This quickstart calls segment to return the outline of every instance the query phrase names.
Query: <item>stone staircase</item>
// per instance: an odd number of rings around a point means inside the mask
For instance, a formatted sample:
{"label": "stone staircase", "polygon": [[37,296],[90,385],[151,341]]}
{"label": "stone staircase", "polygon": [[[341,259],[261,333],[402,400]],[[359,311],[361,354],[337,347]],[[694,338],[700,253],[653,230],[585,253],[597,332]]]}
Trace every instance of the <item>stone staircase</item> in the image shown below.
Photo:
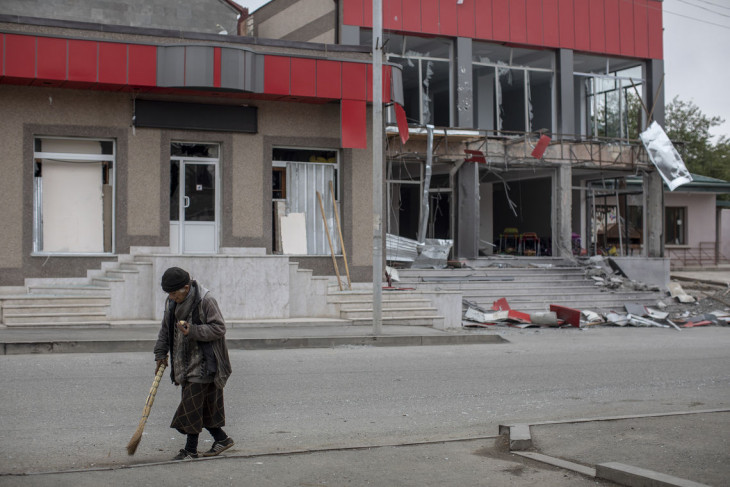
{"label": "stone staircase", "polygon": [[[420,326],[427,326],[437,328],[443,328],[445,319],[429,298],[420,293],[407,291],[383,290],[382,297],[381,318],[383,325]],[[362,284],[354,283],[353,290],[339,291],[338,287],[331,285],[328,291],[328,302],[336,305],[339,309],[340,318],[348,320],[354,325],[368,325],[373,323],[373,292],[371,283]]]}
{"label": "stone staircase", "polygon": [[[0,323],[8,327],[42,328],[55,327],[77,327],[90,328],[107,327],[122,314],[127,320],[148,319],[152,316],[147,306],[131,305],[126,304],[130,294],[150,277],[152,263],[133,255],[120,255],[116,261],[102,263],[101,269],[89,270],[86,278],[26,278],[24,289],[26,293],[0,293],[0,310],[2,314]],[[113,293],[116,299],[112,299]]]}
{"label": "stone staircase", "polygon": [[653,306],[664,296],[661,292],[628,290],[624,289],[612,290],[596,286],[595,281],[585,275],[585,269],[579,266],[561,265],[560,261],[550,264],[512,266],[508,264],[500,267],[491,262],[486,266],[480,267],[479,261],[472,261],[469,268],[451,269],[398,269],[400,280],[398,285],[416,287],[423,289],[460,291],[464,299],[486,309],[491,309],[493,303],[501,298],[505,298],[512,309],[528,313],[547,311],[552,303],[581,310],[589,310],[600,313],[611,311],[625,311],[624,304],[629,303],[636,303]]}
{"label": "stone staircase", "polygon": [[[159,267],[159,259],[171,257],[163,249],[149,248],[133,248],[131,254],[119,254],[116,260],[102,263],[101,268],[88,270],[86,278],[27,278],[23,287],[0,288],[0,326],[20,328],[102,328],[122,324],[152,323],[160,301],[151,295],[158,289],[153,276],[155,266]],[[288,309],[282,312],[281,319],[296,318],[339,318],[355,325],[372,323],[372,283],[353,283],[353,290],[340,291],[333,277],[314,276],[311,270],[299,268],[298,262],[288,262]],[[432,293],[397,291],[383,291],[382,324],[433,326],[437,328],[444,328],[444,305],[440,303],[441,309],[432,305]],[[222,254],[237,255],[265,255],[265,249],[222,249]],[[449,309],[450,314],[456,316],[460,310],[455,297]],[[242,320],[231,317],[230,321],[234,324]]]}

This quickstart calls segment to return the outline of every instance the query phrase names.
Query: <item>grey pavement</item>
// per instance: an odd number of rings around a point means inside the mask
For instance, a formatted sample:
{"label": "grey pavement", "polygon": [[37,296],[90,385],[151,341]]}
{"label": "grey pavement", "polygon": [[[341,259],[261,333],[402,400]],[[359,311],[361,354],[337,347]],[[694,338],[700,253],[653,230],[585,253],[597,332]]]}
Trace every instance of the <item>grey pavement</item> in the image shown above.
{"label": "grey pavement", "polygon": [[[87,485],[188,485],[201,481],[224,485],[395,485],[404,486],[417,485],[572,486],[595,485],[665,486],[730,485],[730,409],[699,409],[659,415],[562,419],[558,422],[526,424],[530,442],[524,451],[510,451],[508,438],[495,431],[493,436],[478,436],[412,444],[379,444],[300,450],[255,451],[239,444],[220,458],[195,460],[182,465],[178,462],[149,462],[140,457],[131,457],[127,464],[98,465],[64,472],[43,472],[42,465],[25,476],[6,469],[0,470],[0,486]],[[309,320],[295,322],[237,323],[229,326],[228,339],[235,349],[257,349],[356,346],[389,346],[490,344],[501,347],[511,347],[510,337],[519,332],[502,329],[449,332],[414,326],[383,326],[383,335],[373,336],[371,327]],[[18,353],[150,351],[159,325],[150,322],[121,325],[105,329],[0,329],[0,342],[6,355]],[[718,339],[730,343],[730,330],[717,328]],[[565,330],[544,330],[539,333],[565,333]],[[621,475],[610,476],[617,465]],[[581,330],[573,331],[579,340]]]}

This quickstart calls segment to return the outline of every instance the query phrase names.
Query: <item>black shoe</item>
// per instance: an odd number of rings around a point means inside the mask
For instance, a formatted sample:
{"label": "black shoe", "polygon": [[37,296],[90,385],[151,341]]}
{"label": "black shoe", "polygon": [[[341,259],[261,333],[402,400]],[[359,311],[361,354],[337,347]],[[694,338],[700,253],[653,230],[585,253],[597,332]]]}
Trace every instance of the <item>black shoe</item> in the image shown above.
{"label": "black shoe", "polygon": [[212,446],[210,450],[201,454],[205,457],[215,456],[230,448],[234,445],[234,441],[229,437],[221,441],[215,441]]}
{"label": "black shoe", "polygon": [[190,460],[195,459],[199,457],[198,453],[191,453],[184,449],[181,449],[177,455],[172,459],[176,461],[186,460]]}

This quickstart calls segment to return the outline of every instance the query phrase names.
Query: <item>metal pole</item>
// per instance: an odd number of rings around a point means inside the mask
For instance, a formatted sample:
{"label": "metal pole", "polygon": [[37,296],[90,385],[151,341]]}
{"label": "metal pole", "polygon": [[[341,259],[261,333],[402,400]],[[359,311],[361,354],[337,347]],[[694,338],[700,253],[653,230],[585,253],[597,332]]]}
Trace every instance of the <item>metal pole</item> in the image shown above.
{"label": "metal pole", "polygon": [[382,331],[382,287],[383,265],[382,205],[383,165],[383,104],[382,81],[382,37],[383,33],[382,18],[382,0],[373,0],[373,36],[372,40],[373,78],[372,132],[373,172],[373,308],[373,335],[380,335]]}

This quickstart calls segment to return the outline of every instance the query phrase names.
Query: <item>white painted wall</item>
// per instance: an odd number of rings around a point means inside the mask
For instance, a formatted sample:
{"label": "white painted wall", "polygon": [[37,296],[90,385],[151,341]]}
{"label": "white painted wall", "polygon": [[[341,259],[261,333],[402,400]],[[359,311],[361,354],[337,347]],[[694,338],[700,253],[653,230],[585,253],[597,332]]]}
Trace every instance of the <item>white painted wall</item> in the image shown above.
{"label": "white painted wall", "polygon": [[690,247],[699,247],[701,242],[715,242],[716,238],[716,217],[715,212],[716,199],[715,194],[701,193],[674,193],[665,191],[665,207],[687,207],[686,245]]}

